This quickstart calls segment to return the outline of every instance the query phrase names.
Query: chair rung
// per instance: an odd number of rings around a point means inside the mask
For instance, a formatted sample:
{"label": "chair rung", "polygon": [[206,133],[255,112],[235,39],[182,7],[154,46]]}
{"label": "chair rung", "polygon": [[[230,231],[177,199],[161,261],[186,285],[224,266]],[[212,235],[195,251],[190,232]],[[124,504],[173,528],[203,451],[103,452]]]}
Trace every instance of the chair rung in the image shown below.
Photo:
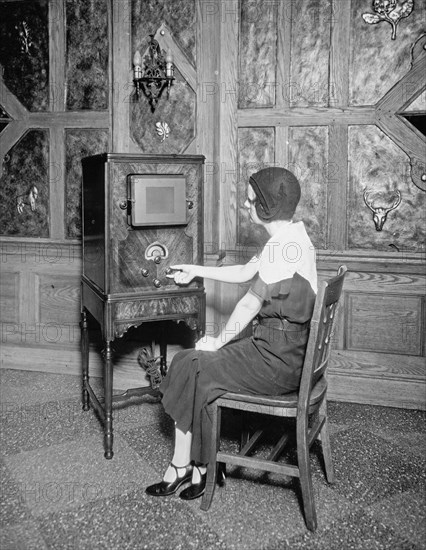
{"label": "chair rung", "polygon": [[323,426],[325,422],[325,417],[321,417],[321,419],[310,429],[308,443],[309,447],[311,447],[313,443],[316,439]]}
{"label": "chair rung", "polygon": [[289,434],[285,433],[280,439],[271,452],[268,458],[268,460],[273,461],[277,460],[281,454],[286,445],[289,438]]}
{"label": "chair rung", "polygon": [[243,456],[248,454],[253,448],[264,432],[264,430],[259,429],[252,435],[248,441],[241,450],[239,454],[239,455]]}
{"label": "chair rung", "polygon": [[280,464],[276,462],[269,462],[266,460],[259,459],[252,457],[246,457],[238,455],[234,455],[222,452],[217,452],[217,461],[240,466],[268,471],[274,473],[296,477],[300,477],[300,473],[298,467],[285,464]]}

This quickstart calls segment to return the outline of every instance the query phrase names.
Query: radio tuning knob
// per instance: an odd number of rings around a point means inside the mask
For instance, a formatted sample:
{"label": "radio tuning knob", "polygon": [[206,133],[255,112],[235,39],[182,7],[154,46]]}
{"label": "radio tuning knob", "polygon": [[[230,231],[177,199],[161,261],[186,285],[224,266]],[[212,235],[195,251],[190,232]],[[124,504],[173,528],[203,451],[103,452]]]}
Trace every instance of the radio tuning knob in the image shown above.
{"label": "radio tuning knob", "polygon": [[159,264],[161,261],[161,256],[157,256],[154,258],[154,262],[157,264]]}
{"label": "radio tuning knob", "polygon": [[167,275],[171,273],[172,271],[173,270],[169,267],[168,266],[165,270],[165,274]]}
{"label": "radio tuning knob", "polygon": [[142,269],[141,272],[141,273],[143,277],[148,277],[149,273],[150,272],[146,269]]}
{"label": "radio tuning knob", "polygon": [[161,281],[158,279],[154,279],[153,282],[154,286],[157,288],[161,287]]}

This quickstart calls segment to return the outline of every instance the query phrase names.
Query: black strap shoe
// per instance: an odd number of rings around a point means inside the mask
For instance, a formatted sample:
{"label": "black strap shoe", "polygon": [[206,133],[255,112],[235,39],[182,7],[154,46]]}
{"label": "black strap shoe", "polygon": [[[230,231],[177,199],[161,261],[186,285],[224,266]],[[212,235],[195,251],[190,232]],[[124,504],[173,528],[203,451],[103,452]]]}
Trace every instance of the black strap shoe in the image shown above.
{"label": "black strap shoe", "polygon": [[[175,469],[176,473],[176,479],[171,482],[162,481],[147,487],[146,489],[146,493],[152,496],[168,496],[173,494],[186,482],[191,480],[192,476],[192,472],[193,468],[191,463],[185,466],[179,467],[175,466],[174,464],[170,463],[170,465]],[[185,472],[183,476],[179,476],[178,469],[185,469]]]}
{"label": "black strap shoe", "polygon": [[200,497],[204,494],[205,490],[207,476],[207,472],[202,475],[197,465],[195,466],[199,472],[201,477],[200,481],[196,483],[192,483],[190,486],[185,489],[180,493],[179,497],[184,500],[192,500]]}

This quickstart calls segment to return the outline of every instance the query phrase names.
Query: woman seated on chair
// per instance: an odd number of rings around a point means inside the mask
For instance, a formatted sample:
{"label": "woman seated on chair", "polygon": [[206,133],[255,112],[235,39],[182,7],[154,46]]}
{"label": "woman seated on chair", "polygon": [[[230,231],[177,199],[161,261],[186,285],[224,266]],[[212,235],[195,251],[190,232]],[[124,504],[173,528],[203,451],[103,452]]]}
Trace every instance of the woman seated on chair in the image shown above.
{"label": "woman seated on chair", "polygon": [[[206,465],[209,461],[211,422],[208,405],[227,391],[269,395],[284,394],[298,390],[309,333],[309,324],[313,311],[317,288],[317,279],[314,248],[302,222],[292,222],[293,215],[300,198],[300,185],[295,176],[285,168],[264,168],[250,177],[245,204],[252,223],[263,225],[271,237],[260,254],[244,265],[220,267],[205,267],[193,265],[181,265],[171,266],[177,271],[171,275],[177,284],[188,284],[196,276],[224,282],[241,283],[252,281],[250,288],[238,303],[218,337],[205,337],[197,342],[195,348],[182,351],[176,354],[160,387],[164,409],[175,422],[175,439],[174,454],[161,482],[147,487],[146,492],[153,496],[166,496],[174,494],[184,483],[191,482],[180,494],[181,499],[188,500],[200,497],[204,492],[206,481]],[[256,316],[258,321],[252,337],[234,339]]]}

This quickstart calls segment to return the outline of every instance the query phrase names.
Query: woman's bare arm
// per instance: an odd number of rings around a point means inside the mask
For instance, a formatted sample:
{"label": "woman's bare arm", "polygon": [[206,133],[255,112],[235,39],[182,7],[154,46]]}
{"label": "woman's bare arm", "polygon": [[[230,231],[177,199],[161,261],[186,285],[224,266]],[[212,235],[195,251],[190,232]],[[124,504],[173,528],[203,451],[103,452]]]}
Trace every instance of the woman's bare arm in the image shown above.
{"label": "woman's bare arm", "polygon": [[242,265],[215,267],[186,264],[172,265],[171,268],[176,270],[176,272],[167,276],[173,278],[177,284],[188,284],[193,278],[198,277],[210,279],[222,282],[233,283],[243,283],[251,280],[257,272],[258,268],[258,261],[251,261]]}
{"label": "woman's bare arm", "polygon": [[252,293],[248,291],[239,301],[236,305],[231,315],[219,334],[216,338],[209,337],[201,339],[196,345],[196,350],[214,351],[219,349],[236,337],[243,331],[259,312],[262,306],[262,300]]}

